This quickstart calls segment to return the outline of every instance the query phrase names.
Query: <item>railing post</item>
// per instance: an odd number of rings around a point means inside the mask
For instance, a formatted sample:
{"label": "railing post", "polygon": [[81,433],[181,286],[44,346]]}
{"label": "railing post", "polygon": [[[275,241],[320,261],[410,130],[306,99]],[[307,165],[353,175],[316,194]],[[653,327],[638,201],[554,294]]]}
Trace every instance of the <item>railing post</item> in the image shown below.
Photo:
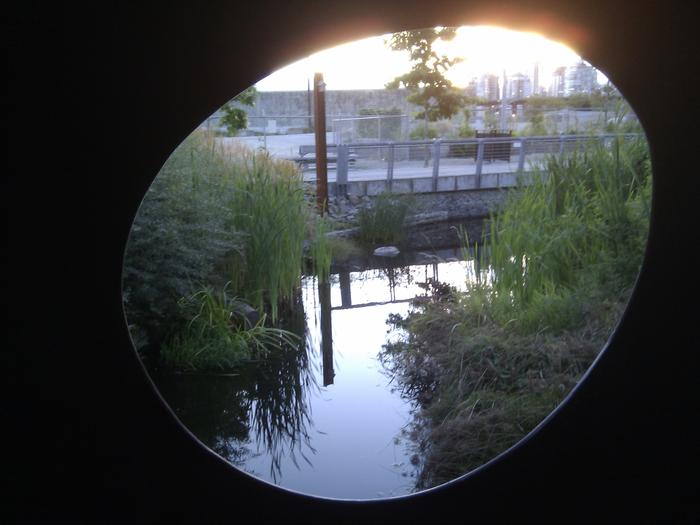
{"label": "railing post", "polygon": [[345,144],[338,144],[337,149],[336,172],[336,196],[347,196],[348,172],[349,157],[348,152],[348,146]]}
{"label": "railing post", "polygon": [[438,181],[440,161],[441,145],[441,140],[435,140],[432,145],[433,168],[432,175],[432,182],[433,192],[437,191],[438,187]]}
{"label": "railing post", "polygon": [[560,136],[560,141],[559,154],[560,158],[563,154],[564,150],[564,136],[562,133]]}
{"label": "railing post", "polygon": [[518,166],[517,170],[519,174],[522,174],[524,170],[525,155],[525,151],[527,142],[527,139],[523,138],[520,141],[520,149],[518,162]]}
{"label": "railing post", "polygon": [[478,139],[477,151],[476,172],[476,188],[481,188],[481,179],[483,163],[484,155],[484,138]]}
{"label": "railing post", "polygon": [[387,182],[388,190],[392,191],[393,178],[394,164],[394,143],[390,141],[388,148],[387,171]]}

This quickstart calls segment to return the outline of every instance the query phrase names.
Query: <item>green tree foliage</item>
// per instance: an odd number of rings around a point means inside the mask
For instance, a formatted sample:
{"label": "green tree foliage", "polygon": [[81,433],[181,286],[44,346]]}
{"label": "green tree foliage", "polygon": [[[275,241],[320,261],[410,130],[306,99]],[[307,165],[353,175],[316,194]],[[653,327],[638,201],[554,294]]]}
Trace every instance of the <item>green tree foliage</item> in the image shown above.
{"label": "green tree foliage", "polygon": [[223,106],[221,110],[224,114],[221,120],[221,124],[225,126],[230,134],[235,136],[241,130],[246,128],[248,124],[247,113],[242,108],[234,106],[233,103],[249,106],[254,106],[258,93],[255,87],[251,86]]}
{"label": "green tree foliage", "polygon": [[523,133],[524,135],[539,136],[547,135],[548,133],[545,123],[545,117],[543,111],[537,107],[528,107],[526,110],[526,115],[528,118],[529,122]]}
{"label": "green tree foliage", "polygon": [[496,115],[496,110],[494,106],[490,106],[492,107],[487,108],[484,113],[483,124],[485,130],[497,130],[499,127],[499,121]]}
{"label": "green tree foliage", "polygon": [[440,119],[449,119],[460,110],[467,98],[460,93],[445,76],[446,71],[455,64],[461,62],[461,58],[449,58],[444,55],[438,55],[434,48],[435,42],[439,40],[448,41],[453,39],[456,33],[456,28],[440,28],[438,29],[423,29],[404,31],[394,33],[387,43],[393,51],[408,51],[412,65],[411,70],[405,74],[397,77],[385,85],[389,89],[396,89],[402,86],[406,88],[411,92],[407,99],[411,103],[421,107],[422,111],[415,114],[415,118],[430,122],[434,122]]}
{"label": "green tree foliage", "polygon": [[472,137],[476,134],[470,124],[470,120],[472,115],[470,108],[464,108],[463,111],[464,121],[460,127],[459,132],[459,137]]}

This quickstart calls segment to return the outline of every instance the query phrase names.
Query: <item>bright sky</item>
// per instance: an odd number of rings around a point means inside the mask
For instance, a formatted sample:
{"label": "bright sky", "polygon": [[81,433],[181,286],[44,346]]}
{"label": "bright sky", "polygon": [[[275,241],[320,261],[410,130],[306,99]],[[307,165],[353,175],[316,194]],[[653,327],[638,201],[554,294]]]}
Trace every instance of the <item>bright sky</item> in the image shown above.
{"label": "bright sky", "polygon": [[[532,78],[535,62],[539,62],[540,85],[548,86],[553,68],[575,64],[580,58],[576,53],[566,46],[534,33],[517,32],[496,27],[482,26],[458,27],[456,38],[449,42],[437,42],[435,51],[453,57],[463,57],[463,62],[452,67],[448,76],[455,86],[465,87],[472,78],[488,72],[496,73],[502,76],[504,68],[508,74],[523,72]],[[307,90],[307,80],[312,81],[315,72],[323,73],[327,88],[333,90],[383,88],[386,83],[410,69],[407,52],[391,51],[385,43],[390,34],[356,41],[321,51],[281,69],[258,82],[256,86],[260,91]],[[607,80],[600,72],[598,78],[601,83]]]}

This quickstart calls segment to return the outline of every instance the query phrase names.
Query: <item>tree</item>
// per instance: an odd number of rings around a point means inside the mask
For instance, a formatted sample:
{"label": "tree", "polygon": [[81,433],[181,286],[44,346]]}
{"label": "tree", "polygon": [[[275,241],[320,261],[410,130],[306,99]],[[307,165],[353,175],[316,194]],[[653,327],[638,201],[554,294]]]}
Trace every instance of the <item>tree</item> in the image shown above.
{"label": "tree", "polygon": [[471,110],[468,108],[463,108],[464,121],[459,130],[459,137],[473,137],[475,134],[473,129],[471,128],[470,121],[472,114]]}
{"label": "tree", "polygon": [[231,135],[237,135],[238,131],[246,128],[248,124],[247,113],[242,108],[233,106],[232,103],[236,103],[253,107],[258,93],[255,87],[251,86],[235,97],[220,109],[224,114],[221,120],[221,124],[225,126]]}
{"label": "tree", "polygon": [[451,59],[444,55],[440,56],[434,51],[433,46],[437,40],[450,41],[456,34],[456,28],[438,28],[403,31],[393,34],[387,43],[393,51],[409,51],[412,68],[408,73],[397,77],[385,86],[389,89],[396,89],[403,86],[411,92],[407,100],[423,110],[415,114],[415,118],[424,120],[426,132],[428,123],[443,119],[449,119],[462,108],[466,100],[444,75],[449,68],[462,61],[461,57]]}

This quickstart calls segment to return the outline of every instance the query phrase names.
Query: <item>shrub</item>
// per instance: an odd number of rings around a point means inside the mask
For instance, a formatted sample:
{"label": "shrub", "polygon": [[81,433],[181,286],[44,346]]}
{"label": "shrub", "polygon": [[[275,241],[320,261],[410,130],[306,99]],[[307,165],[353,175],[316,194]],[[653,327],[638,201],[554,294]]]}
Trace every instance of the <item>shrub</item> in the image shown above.
{"label": "shrub", "polygon": [[298,283],[301,273],[304,236],[311,211],[304,198],[300,173],[293,163],[271,159],[268,154],[241,147],[224,148],[208,134],[195,133],[183,142],[169,158],[150,187],[135,218],[124,259],[123,289],[126,312],[134,334],[145,333],[140,350],[148,345],[156,347],[188,320],[178,306],[178,299],[191,295],[194,283],[204,283],[219,289],[229,280],[234,293],[262,312],[268,304],[274,319],[278,302],[289,299]]}
{"label": "shrub", "polygon": [[143,344],[160,342],[171,327],[183,321],[177,305],[178,299],[190,293],[194,282],[210,280],[217,264],[226,253],[239,252],[242,248],[242,234],[227,225],[228,208],[223,198],[222,178],[227,170],[225,163],[216,153],[213,138],[201,133],[195,133],[186,139],[167,160],[145,195],[134,220],[124,256],[123,289],[127,319],[146,335]]}

